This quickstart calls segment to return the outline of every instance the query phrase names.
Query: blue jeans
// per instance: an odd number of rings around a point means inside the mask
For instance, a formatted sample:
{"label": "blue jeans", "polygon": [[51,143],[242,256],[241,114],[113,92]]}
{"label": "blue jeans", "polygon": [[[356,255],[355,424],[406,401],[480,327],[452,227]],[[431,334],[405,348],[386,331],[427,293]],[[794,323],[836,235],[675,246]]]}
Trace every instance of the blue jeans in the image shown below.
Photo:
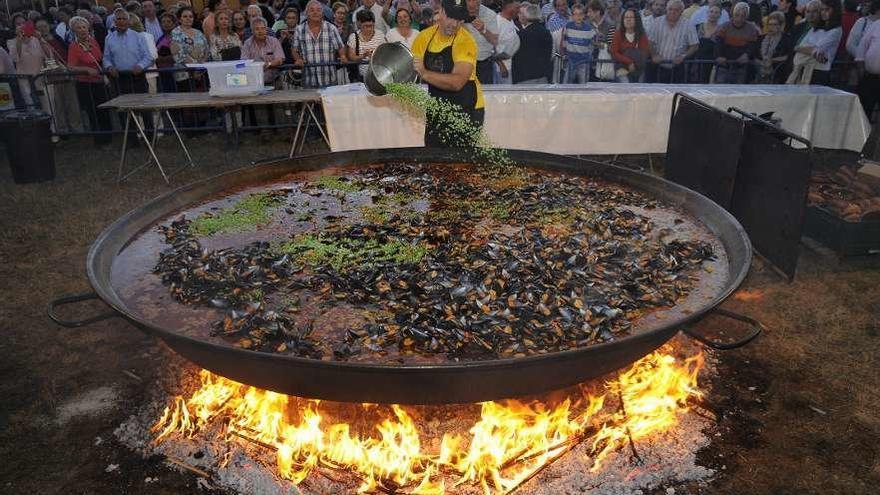
{"label": "blue jeans", "polygon": [[566,68],[566,72],[565,83],[572,83],[583,84],[589,82],[589,70],[591,65],[588,60],[575,65],[569,62]]}
{"label": "blue jeans", "polygon": [[716,66],[715,81],[716,84],[744,84],[747,76],[747,67],[741,64],[729,64],[727,65],[720,65]]}

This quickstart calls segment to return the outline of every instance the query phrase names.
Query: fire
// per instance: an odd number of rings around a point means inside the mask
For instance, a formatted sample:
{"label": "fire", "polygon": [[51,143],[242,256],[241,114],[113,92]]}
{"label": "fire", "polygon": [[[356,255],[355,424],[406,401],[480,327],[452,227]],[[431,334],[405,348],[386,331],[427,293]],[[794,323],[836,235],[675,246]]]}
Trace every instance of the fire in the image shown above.
{"label": "fire", "polygon": [[[588,394],[550,406],[538,401],[527,403],[514,400],[481,403],[480,419],[464,434],[443,434],[438,451],[432,452],[422,444],[415,422],[402,406],[392,405],[389,414],[374,427],[374,434],[365,436],[355,433],[349,423],[328,423],[322,414],[320,401],[299,399],[246,386],[201,370],[201,386],[187,399],[176,397],[153,427],[157,444],[173,436],[192,438],[216,418],[225,418],[226,441],[242,439],[275,451],[278,476],[298,484],[316,470],[343,470],[355,474],[360,481],[359,494],[380,490],[423,495],[441,495],[462,484],[480,485],[484,493],[507,493],[583,441],[589,440],[594,471],[608,455],[626,445],[671,430],[677,423],[679,415],[688,410],[688,402],[702,395],[697,386],[697,377],[704,360],[701,354],[682,361],[661,350],[641,359],[611,382],[606,383],[604,394],[597,396]],[[295,419],[288,413],[295,408]]]}

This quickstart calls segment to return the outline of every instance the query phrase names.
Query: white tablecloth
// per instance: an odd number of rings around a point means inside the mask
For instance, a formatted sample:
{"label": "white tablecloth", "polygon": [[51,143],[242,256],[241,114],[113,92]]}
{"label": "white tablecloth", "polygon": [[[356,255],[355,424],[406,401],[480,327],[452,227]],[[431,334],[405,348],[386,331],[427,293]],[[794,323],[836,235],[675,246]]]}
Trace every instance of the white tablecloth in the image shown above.
{"label": "white tablecloth", "polygon": [[[815,147],[860,151],[870,132],[870,125],[855,95],[822,86],[750,85],[686,85],[590,83],[586,85],[487,86],[484,91],[486,106],[485,132],[496,146],[566,154],[626,154],[665,153],[673,94],[683,92],[726,111],[731,105],[755,113],[774,111],[785,129],[809,139]],[[370,95],[362,84],[330,87],[321,92],[332,151],[423,146],[424,122],[402,110],[390,96],[377,97]]]}

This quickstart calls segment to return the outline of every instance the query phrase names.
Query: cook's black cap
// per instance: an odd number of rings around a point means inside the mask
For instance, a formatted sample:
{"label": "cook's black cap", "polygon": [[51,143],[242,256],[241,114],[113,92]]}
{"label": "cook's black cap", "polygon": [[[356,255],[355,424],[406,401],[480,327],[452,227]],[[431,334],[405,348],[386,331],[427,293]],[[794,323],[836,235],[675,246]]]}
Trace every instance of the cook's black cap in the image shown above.
{"label": "cook's black cap", "polygon": [[465,0],[442,0],[442,7],[447,17],[458,20],[467,21],[471,16],[469,15]]}

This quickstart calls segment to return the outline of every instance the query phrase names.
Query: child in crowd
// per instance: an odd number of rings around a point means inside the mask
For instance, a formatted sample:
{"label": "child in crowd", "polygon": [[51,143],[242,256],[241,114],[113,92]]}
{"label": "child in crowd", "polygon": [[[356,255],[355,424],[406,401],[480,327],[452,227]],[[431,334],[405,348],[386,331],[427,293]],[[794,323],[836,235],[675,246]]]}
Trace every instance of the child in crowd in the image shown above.
{"label": "child in crowd", "polygon": [[588,83],[593,50],[593,40],[596,34],[590,23],[586,21],[586,9],[583,4],[577,3],[571,8],[571,19],[565,26],[561,35],[561,42],[560,53],[567,58],[565,83]]}

